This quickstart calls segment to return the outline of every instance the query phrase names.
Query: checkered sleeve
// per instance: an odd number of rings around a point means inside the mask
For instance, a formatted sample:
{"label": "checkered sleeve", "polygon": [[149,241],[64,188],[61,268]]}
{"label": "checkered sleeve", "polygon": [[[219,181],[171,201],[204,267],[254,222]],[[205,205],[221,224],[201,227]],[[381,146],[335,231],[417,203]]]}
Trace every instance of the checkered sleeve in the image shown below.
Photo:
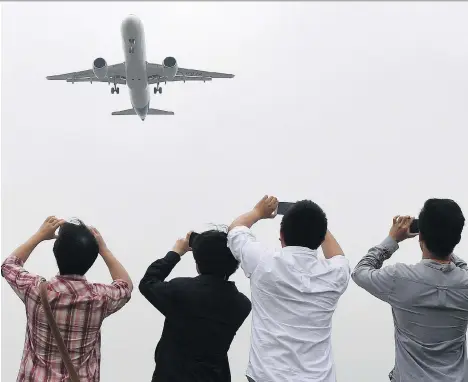
{"label": "checkered sleeve", "polygon": [[110,284],[93,284],[94,289],[96,293],[102,296],[106,299],[106,317],[118,311],[130,300],[131,296],[131,290],[129,284],[125,281],[120,279],[116,279]]}
{"label": "checkered sleeve", "polygon": [[3,263],[1,267],[1,273],[2,275],[14,291],[23,302],[25,302],[25,300],[32,287],[38,286],[42,279],[40,276],[33,274],[29,272],[23,268],[24,262],[17,257],[12,255],[7,258]]}

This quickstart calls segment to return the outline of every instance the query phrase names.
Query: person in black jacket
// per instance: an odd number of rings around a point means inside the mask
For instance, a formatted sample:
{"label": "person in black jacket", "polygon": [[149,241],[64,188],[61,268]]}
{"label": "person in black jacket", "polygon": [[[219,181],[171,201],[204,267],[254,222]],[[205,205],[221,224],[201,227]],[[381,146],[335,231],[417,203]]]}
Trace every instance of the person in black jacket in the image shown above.
{"label": "person in black jacket", "polygon": [[[179,239],[165,257],[154,262],[150,265],[139,285],[139,290],[148,301],[166,317],[162,335],[155,352],[156,367],[151,382],[231,382],[231,377],[229,363],[227,354],[234,336],[252,310],[250,300],[238,290],[233,282],[227,281],[240,265],[227,246],[227,233],[215,230],[200,233],[193,242],[193,248],[189,248],[190,233],[183,239]],[[189,251],[193,252],[199,275],[192,278],[182,277],[164,281],[183,255]]]}

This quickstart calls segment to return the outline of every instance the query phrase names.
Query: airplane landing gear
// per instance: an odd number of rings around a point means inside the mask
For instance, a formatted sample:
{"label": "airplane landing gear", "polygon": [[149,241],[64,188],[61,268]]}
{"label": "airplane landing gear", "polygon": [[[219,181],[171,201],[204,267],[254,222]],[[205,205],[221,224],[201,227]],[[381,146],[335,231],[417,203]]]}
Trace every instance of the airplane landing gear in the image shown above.
{"label": "airplane landing gear", "polygon": [[162,94],[162,88],[158,86],[154,88],[154,94],[157,94],[159,91],[159,94]]}
{"label": "airplane landing gear", "polygon": [[129,39],[130,46],[129,47],[129,53],[132,54],[134,53],[134,48],[136,43],[135,39]]}
{"label": "airplane landing gear", "polygon": [[111,94],[119,94],[119,89],[118,87],[115,87],[111,88]]}

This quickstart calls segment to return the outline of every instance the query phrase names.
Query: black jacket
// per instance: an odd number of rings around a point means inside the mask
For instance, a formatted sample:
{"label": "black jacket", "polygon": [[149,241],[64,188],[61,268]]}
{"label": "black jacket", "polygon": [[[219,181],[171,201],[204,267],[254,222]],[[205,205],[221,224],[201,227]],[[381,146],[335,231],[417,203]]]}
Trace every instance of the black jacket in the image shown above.
{"label": "black jacket", "polygon": [[163,258],[151,264],[139,285],[139,289],[148,301],[166,317],[162,335],[155,352],[156,367],[153,376],[152,382],[231,382],[231,377],[227,353],[237,331],[252,310],[250,300],[236,288],[235,284],[214,276],[202,275],[192,278],[175,278],[168,282],[164,281],[181,258],[178,254],[171,251]]}

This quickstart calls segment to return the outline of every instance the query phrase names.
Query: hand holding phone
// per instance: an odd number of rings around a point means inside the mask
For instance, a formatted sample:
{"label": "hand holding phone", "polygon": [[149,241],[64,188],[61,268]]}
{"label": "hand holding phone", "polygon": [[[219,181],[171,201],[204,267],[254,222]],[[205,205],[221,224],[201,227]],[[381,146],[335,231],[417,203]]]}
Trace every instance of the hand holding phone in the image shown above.
{"label": "hand holding phone", "polygon": [[419,221],[418,219],[414,219],[411,224],[409,230],[410,234],[418,234],[419,232]]}
{"label": "hand holding phone", "polygon": [[193,248],[193,244],[195,239],[199,236],[199,234],[195,232],[192,232],[189,238],[189,247],[192,248]]}
{"label": "hand holding phone", "polygon": [[277,214],[279,215],[283,215],[296,203],[286,202],[279,202],[278,205],[277,210]]}

